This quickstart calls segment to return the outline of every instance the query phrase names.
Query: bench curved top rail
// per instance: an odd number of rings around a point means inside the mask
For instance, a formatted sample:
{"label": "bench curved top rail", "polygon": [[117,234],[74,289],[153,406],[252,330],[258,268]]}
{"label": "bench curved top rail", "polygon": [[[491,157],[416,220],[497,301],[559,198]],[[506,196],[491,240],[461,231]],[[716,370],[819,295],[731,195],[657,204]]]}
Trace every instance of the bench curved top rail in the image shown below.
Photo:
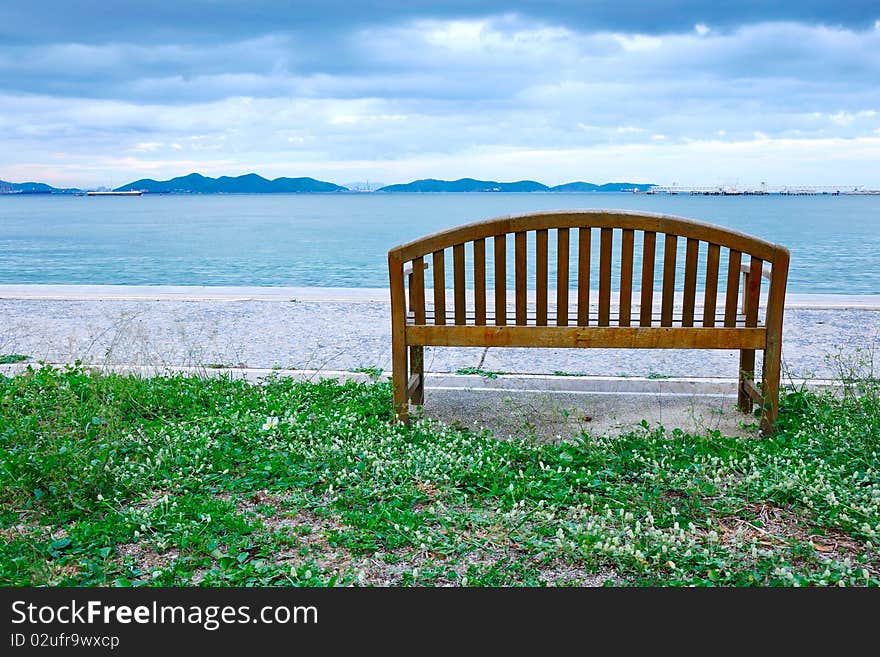
{"label": "bench curved top rail", "polygon": [[780,253],[789,255],[785,247],[721,226],[672,215],[624,210],[572,210],[566,211],[549,211],[506,216],[475,222],[435,233],[395,247],[389,251],[389,257],[403,263],[439,250],[475,240],[499,235],[543,229],[586,227],[597,228],[617,228],[647,231],[701,240],[747,253],[772,264]]}

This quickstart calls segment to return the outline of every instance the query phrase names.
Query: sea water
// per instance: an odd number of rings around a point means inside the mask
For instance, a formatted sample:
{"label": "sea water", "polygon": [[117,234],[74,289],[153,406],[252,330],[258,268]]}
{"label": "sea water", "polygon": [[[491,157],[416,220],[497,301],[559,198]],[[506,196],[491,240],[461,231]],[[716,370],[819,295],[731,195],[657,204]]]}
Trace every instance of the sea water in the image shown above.
{"label": "sea water", "polygon": [[642,210],[676,215],[722,225],[786,246],[791,252],[790,293],[880,294],[880,196],[697,196],[683,195],[494,193],[410,194],[365,193],[300,195],[145,195],[140,197],[0,196],[0,284],[58,284],[385,287],[388,283],[387,252],[393,246],[439,230],[490,217],[536,211],[598,208]]}

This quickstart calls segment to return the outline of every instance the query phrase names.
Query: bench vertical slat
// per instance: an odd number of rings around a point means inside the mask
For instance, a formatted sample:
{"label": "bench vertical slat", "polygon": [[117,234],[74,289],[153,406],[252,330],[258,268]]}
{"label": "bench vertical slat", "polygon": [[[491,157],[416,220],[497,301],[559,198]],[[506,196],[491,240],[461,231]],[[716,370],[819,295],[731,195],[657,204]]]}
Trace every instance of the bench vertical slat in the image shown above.
{"label": "bench vertical slat", "polygon": [[541,326],[547,326],[548,302],[548,229],[540,229],[536,231],[536,325]]}
{"label": "bench vertical slat", "polygon": [[643,235],[643,250],[640,305],[640,325],[643,327],[650,327],[652,323],[654,278],[656,243],[656,233],[652,231],[645,231]]}
{"label": "bench vertical slat", "polygon": [[624,229],[622,233],[621,256],[620,287],[619,316],[619,326],[631,326],[631,320],[632,288],[633,273],[634,229]]}
{"label": "bench vertical slat", "polygon": [[411,310],[414,314],[414,323],[421,325],[426,323],[425,314],[424,262],[424,257],[418,257],[413,259],[412,266],[410,297]]}
{"label": "bench vertical slat", "polygon": [[715,327],[715,318],[719,273],[720,249],[719,245],[709,243],[708,249],[704,299],[703,324],[704,327]]}
{"label": "bench vertical slat", "polygon": [[506,246],[506,236],[503,234],[493,236],[495,283],[495,325],[500,326],[506,325],[506,299],[507,295],[506,288],[506,261],[507,257]]}
{"label": "bench vertical slat", "polygon": [[613,235],[613,228],[602,228],[600,232],[600,257],[599,280],[599,295],[598,326],[609,326],[610,322],[611,271]]}
{"label": "bench vertical slat", "polygon": [[480,238],[474,241],[473,245],[474,253],[474,288],[475,310],[475,324],[482,326],[486,324],[486,304],[485,239]]}
{"label": "bench vertical slat", "polygon": [[591,236],[591,228],[587,227],[580,227],[578,230],[578,288],[577,301],[578,305],[577,316],[577,324],[580,326],[589,326],[590,282]]}
{"label": "bench vertical slat", "polygon": [[465,286],[465,249],[464,244],[455,244],[453,248],[454,288],[454,316],[456,325],[462,325],[466,323]]}
{"label": "bench vertical slat", "polygon": [[745,322],[745,327],[756,327],[757,323],[763,265],[763,260],[752,256],[750,262],[750,273],[746,290],[746,297],[744,306]]}
{"label": "bench vertical slat", "polygon": [[699,240],[688,237],[686,246],[683,304],[682,327],[693,327],[694,323],[694,317],[696,290],[697,271],[699,251]]}
{"label": "bench vertical slat", "polygon": [[724,325],[727,327],[736,327],[736,315],[738,299],[740,270],[741,266],[742,252],[731,249],[729,253],[728,262],[727,282],[725,296],[725,312]]}
{"label": "bench vertical slat", "polygon": [[445,288],[444,250],[434,251],[432,256],[433,276],[434,319],[435,325],[446,325]]}
{"label": "bench vertical slat", "polygon": [[557,326],[568,326],[569,275],[569,252],[570,240],[568,228],[559,228],[557,234]]}
{"label": "bench vertical slat", "polygon": [[[745,316],[745,327],[751,327],[757,326],[760,291],[763,267],[763,261],[759,258],[751,256],[748,275],[746,273],[743,288],[743,312]],[[753,401],[748,391],[749,384],[753,384],[755,371],[755,349],[740,349],[740,375],[738,401],[738,406],[742,412],[750,412],[753,408]]]}
{"label": "bench vertical slat", "polygon": [[515,317],[516,325],[523,326],[527,324],[527,245],[526,232],[515,232],[515,297],[516,301],[515,310]]}
{"label": "bench vertical slat", "polygon": [[677,235],[666,234],[664,237],[664,258],[662,292],[661,319],[661,326],[667,327],[672,326],[676,271],[677,245]]}

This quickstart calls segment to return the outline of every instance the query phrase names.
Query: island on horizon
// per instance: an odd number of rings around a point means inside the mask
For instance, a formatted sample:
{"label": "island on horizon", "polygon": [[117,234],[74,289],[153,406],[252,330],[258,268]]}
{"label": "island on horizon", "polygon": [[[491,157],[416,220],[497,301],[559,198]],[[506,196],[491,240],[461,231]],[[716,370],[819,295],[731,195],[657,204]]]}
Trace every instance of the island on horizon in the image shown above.
{"label": "island on horizon", "polygon": [[[146,178],[137,180],[107,191],[118,192],[141,192],[147,194],[280,194],[303,193],[445,193],[468,192],[542,192],[546,193],[561,192],[623,192],[646,191],[657,185],[649,183],[616,182],[599,184],[577,181],[551,187],[535,181],[527,180],[512,182],[503,182],[465,178],[452,181],[433,179],[424,179],[402,184],[386,185],[373,190],[354,189],[309,177],[281,177],[271,180],[254,173],[245,174],[237,177],[225,176],[214,178],[195,173],[162,181]],[[75,188],[56,188],[41,182],[12,183],[0,180],[0,194],[83,194],[86,190]]]}

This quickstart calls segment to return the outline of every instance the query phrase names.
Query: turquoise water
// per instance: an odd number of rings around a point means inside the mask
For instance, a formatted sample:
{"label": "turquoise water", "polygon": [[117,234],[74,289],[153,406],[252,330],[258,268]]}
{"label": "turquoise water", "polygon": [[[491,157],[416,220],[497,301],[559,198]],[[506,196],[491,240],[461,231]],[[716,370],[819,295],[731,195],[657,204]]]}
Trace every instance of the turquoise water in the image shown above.
{"label": "turquoise water", "polygon": [[880,196],[759,196],[721,197],[614,194],[495,194],[158,196],[93,198],[60,196],[0,197],[0,284],[234,285],[348,287],[383,287],[387,285],[387,250],[397,244],[458,224],[501,215],[552,209],[609,208],[636,209],[679,215],[731,227],[787,246],[793,254],[789,290],[796,293],[880,294]]}

